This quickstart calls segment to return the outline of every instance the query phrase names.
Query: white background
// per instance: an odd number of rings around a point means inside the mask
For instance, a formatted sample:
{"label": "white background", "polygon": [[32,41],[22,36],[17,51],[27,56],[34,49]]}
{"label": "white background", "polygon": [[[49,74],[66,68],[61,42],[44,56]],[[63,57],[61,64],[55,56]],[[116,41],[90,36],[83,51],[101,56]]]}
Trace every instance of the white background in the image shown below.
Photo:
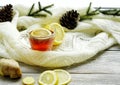
{"label": "white background", "polygon": [[83,7],[88,6],[90,2],[92,2],[92,6],[95,7],[101,7],[99,6],[104,7],[120,7],[120,0],[0,0],[0,5],[2,6],[6,4],[11,4],[15,5],[18,4],[22,4],[28,6],[30,6],[34,3],[38,3],[36,2],[40,1],[42,5],[48,5],[54,3],[56,7],[57,6],[61,6],[66,7],[66,6],[75,7]]}

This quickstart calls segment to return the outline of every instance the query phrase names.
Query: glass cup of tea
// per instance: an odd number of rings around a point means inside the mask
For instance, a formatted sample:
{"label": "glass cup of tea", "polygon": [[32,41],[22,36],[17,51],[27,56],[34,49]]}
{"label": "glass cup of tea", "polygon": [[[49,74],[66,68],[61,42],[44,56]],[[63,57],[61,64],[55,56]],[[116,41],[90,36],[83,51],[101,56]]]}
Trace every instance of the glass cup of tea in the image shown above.
{"label": "glass cup of tea", "polygon": [[51,50],[53,46],[54,36],[55,33],[52,31],[42,28],[38,29],[35,29],[29,32],[29,39],[31,47],[33,50],[46,51],[47,51]]}

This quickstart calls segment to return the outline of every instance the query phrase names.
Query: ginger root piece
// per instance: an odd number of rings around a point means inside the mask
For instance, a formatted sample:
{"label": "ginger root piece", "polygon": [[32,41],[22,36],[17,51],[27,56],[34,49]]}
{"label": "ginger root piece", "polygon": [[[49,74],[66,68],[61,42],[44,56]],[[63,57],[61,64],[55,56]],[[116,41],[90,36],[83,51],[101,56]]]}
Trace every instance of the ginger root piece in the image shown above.
{"label": "ginger root piece", "polygon": [[9,76],[11,78],[20,78],[22,75],[22,71],[21,73],[20,67],[18,63],[19,62],[14,61],[16,60],[10,59],[0,59],[0,75],[5,76]]}

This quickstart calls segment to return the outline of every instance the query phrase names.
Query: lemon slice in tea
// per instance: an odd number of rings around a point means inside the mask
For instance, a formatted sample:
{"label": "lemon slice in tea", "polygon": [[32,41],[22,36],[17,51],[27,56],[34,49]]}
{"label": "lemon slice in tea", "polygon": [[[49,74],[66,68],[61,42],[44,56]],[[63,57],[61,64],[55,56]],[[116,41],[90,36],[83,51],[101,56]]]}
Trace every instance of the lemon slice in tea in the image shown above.
{"label": "lemon slice in tea", "polygon": [[37,29],[33,30],[30,34],[32,35],[30,36],[37,37],[46,37],[52,34],[51,33],[49,30],[42,28],[39,29]]}

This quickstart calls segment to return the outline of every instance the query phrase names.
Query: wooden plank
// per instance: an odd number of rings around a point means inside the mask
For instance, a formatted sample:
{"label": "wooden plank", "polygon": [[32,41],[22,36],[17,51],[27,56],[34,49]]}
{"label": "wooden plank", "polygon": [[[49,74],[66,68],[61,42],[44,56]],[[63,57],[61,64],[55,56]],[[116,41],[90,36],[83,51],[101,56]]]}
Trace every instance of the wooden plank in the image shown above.
{"label": "wooden plank", "polygon": [[93,58],[87,62],[86,62],[81,65],[76,66],[78,67],[69,68],[68,70],[73,73],[120,73],[120,52],[114,51],[110,51],[106,52],[100,53]]}
{"label": "wooden plank", "polygon": [[119,82],[120,76],[119,74],[73,74],[72,77],[72,83],[71,81],[70,85],[120,85],[120,80]]}
{"label": "wooden plank", "polygon": [[[120,74],[71,74],[72,78],[72,80],[69,85],[120,85],[120,79],[119,81],[120,77]],[[6,78],[2,77],[0,77],[0,85],[22,85],[22,79],[26,77],[27,76],[32,76],[35,80],[35,85],[38,85],[38,79],[40,74],[34,74],[36,73],[31,74],[33,73],[29,74],[25,73],[26,74],[23,74],[22,78],[17,80],[13,79]]]}
{"label": "wooden plank", "polygon": [[[102,52],[97,55],[91,59],[83,63],[80,63],[69,67],[61,68],[64,69],[72,73],[120,73],[120,52],[118,51],[105,51],[107,52]],[[42,72],[47,69],[51,69],[49,68],[36,67],[27,65],[21,63],[20,65],[21,65],[22,72],[27,73],[38,73]]]}

